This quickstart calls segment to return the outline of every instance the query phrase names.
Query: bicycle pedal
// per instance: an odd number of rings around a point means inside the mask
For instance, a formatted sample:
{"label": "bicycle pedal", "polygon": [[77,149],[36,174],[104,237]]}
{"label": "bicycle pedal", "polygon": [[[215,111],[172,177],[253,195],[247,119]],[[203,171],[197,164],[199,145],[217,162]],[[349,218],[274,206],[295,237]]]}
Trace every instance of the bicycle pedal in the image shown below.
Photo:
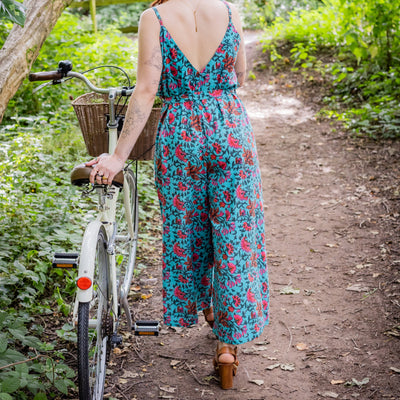
{"label": "bicycle pedal", "polygon": [[113,348],[117,347],[121,345],[123,341],[122,336],[114,333],[113,335],[112,333],[111,340],[110,338],[112,348]]}
{"label": "bicycle pedal", "polygon": [[79,257],[79,253],[55,253],[53,258],[52,265],[53,268],[58,268],[67,269],[76,268],[78,264]]}
{"label": "bicycle pedal", "polygon": [[158,321],[150,321],[142,320],[140,321],[136,321],[132,329],[134,330],[136,336],[158,336],[159,334],[160,329],[160,325]]}

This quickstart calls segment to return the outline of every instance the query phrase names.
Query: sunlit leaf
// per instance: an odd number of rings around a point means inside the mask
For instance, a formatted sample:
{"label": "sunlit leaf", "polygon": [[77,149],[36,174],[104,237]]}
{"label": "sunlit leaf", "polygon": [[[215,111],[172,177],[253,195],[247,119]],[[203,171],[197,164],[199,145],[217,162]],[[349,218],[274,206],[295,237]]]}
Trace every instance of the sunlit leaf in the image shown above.
{"label": "sunlit leaf", "polygon": [[14,0],[0,0],[0,19],[7,19],[23,27],[25,23],[25,10],[24,5]]}

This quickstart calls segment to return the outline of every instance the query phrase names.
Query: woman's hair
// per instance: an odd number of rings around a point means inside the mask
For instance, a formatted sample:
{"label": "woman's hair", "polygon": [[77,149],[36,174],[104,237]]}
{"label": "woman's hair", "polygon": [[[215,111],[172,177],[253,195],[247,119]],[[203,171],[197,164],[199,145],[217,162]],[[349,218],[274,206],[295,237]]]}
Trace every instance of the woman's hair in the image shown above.
{"label": "woman's hair", "polygon": [[155,0],[151,5],[151,7],[159,5],[168,1],[169,0]]}

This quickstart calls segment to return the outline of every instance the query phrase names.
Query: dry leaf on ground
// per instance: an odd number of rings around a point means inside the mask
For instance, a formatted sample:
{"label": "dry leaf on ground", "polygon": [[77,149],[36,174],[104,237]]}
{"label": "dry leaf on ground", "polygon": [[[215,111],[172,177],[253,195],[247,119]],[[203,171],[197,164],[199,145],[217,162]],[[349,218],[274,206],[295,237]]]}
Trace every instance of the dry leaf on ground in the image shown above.
{"label": "dry leaf on ground", "polygon": [[364,286],[360,283],[356,284],[354,284],[346,288],[347,291],[364,292],[368,292],[369,290],[369,288]]}
{"label": "dry leaf on ground", "polygon": [[264,382],[263,380],[249,380],[250,383],[253,383],[259,386],[261,386],[265,383]]}
{"label": "dry leaf on ground", "polygon": [[276,363],[278,364],[273,364],[265,368],[268,370],[272,370],[276,368],[280,367],[280,363]]}
{"label": "dry leaf on ground", "polygon": [[168,393],[175,393],[177,388],[176,387],[164,386],[160,386],[160,390]]}
{"label": "dry leaf on ground", "polygon": [[296,345],[296,349],[300,351],[303,351],[308,349],[308,348],[307,344],[303,343],[297,343]]}
{"label": "dry leaf on ground", "polygon": [[318,393],[321,397],[330,398],[337,398],[340,396],[336,393],[334,392],[326,391],[328,392]]}
{"label": "dry leaf on ground", "polygon": [[329,382],[333,385],[337,385],[345,383],[345,381],[343,380],[332,380]]}
{"label": "dry leaf on ground", "polygon": [[290,286],[285,286],[287,287],[283,287],[280,291],[280,294],[284,295],[299,294],[300,292],[300,290],[298,289],[296,289]]}

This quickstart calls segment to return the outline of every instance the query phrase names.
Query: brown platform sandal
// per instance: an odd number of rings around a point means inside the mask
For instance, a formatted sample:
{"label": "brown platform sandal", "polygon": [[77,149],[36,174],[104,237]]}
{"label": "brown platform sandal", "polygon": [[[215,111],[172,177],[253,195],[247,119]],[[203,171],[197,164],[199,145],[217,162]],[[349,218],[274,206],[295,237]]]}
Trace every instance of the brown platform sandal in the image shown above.
{"label": "brown platform sandal", "polygon": [[206,321],[212,329],[214,324],[214,313],[213,308],[212,306],[208,308],[203,310],[204,317]]}
{"label": "brown platform sandal", "polygon": [[[236,374],[239,363],[237,359],[237,346],[227,344],[223,344],[220,348],[218,345],[215,357],[213,361],[214,367],[220,378],[220,385],[222,389],[231,389],[233,386],[233,378]],[[234,358],[234,362],[230,363],[223,363],[219,362],[219,357],[223,354],[231,354]]]}

